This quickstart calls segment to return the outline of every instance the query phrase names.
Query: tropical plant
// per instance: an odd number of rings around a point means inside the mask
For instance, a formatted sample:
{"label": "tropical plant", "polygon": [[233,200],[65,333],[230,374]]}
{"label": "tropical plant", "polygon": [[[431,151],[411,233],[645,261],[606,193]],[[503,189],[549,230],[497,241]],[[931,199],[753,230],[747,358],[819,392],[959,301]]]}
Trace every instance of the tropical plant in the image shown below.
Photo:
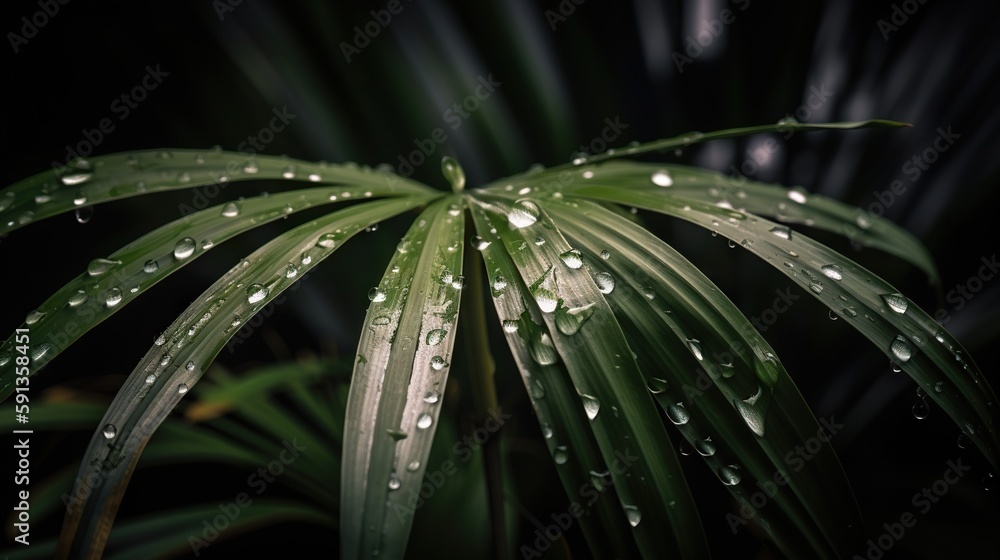
{"label": "tropical plant", "polygon": [[[294,213],[328,204],[346,205],[272,238],[225,273],[160,334],[111,403],[82,460],[60,543],[60,556],[99,557],[130,478],[150,438],[243,324],[359,233],[406,211],[419,212],[373,288],[356,355],[344,422],[339,527],[343,557],[403,557],[422,494],[459,327],[466,337],[477,426],[482,426],[494,548],[498,558],[507,556],[503,459],[494,433],[504,422],[496,391],[485,304],[490,299],[539,423],[542,434],[572,507],[553,519],[580,524],[594,557],[704,557],[709,553],[696,505],[682,473],[667,425],[710,467],[751,521],[788,557],[847,557],[868,538],[849,484],[832,447],[821,444],[799,468],[788,470],[786,453],[825,432],[768,343],[726,296],[690,262],[637,222],[634,208],[674,217],[721,235],[767,262],[861,333],[911,377],[958,425],[995,468],[1000,466],[993,391],[957,340],[894,287],[860,265],[784,223],[805,224],[896,255],[936,279],[934,264],[916,239],[888,221],[818,195],[748,181],[736,187],[729,176],[686,166],[634,161],[627,158],[752,133],[899,125],[885,120],[819,125],[784,119],[776,125],[699,133],[577,157],[571,163],[507,178],[467,191],[462,166],[447,156],[441,163],[452,192],[439,191],[386,170],[220,151],[156,150],[102,156],[31,176],[0,193],[0,234],[51,216],[109,201],[168,190],[263,179],[301,183],[304,188],[225,202],[178,219],[103,257],[34,310],[0,349],[0,393],[5,399],[81,336],[167,277],[233,236]],[[755,489],[777,478],[783,480],[765,508],[750,501]],[[517,552],[528,557],[543,552],[524,545]],[[98,477],[98,488],[80,482]]]}

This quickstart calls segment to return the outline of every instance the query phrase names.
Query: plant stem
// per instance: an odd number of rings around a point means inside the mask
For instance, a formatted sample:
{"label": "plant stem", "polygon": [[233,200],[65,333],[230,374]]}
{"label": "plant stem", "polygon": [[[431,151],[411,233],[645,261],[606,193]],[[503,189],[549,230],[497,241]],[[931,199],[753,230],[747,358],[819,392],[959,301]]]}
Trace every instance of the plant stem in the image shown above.
{"label": "plant stem", "polygon": [[[464,273],[466,277],[466,292],[462,300],[462,318],[469,327],[465,336],[476,420],[476,425],[481,425],[492,415],[500,412],[494,382],[495,365],[490,351],[484,302],[482,263],[477,252],[467,250],[465,254]],[[489,436],[483,447],[484,453],[494,555],[495,560],[506,560],[506,537],[499,430]]]}

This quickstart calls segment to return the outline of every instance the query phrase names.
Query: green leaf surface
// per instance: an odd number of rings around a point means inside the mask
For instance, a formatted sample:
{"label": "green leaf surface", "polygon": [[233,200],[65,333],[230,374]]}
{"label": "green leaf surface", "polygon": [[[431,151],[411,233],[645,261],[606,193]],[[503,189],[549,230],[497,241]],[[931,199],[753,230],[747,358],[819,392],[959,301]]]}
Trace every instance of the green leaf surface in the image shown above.
{"label": "green leaf surface", "polygon": [[[640,364],[647,386],[668,418],[711,469],[750,516],[729,517],[730,525],[737,528],[749,522],[761,525],[788,557],[840,558],[850,554],[853,545],[863,541],[863,523],[848,481],[828,440],[836,433],[821,427],[769,345],[728,298],[690,262],[646,230],[590,202],[555,200],[541,205],[580,254],[590,274],[614,279],[613,291],[607,296]],[[750,497],[769,485],[779,490],[762,506],[755,507]],[[808,462],[795,453],[809,442]],[[774,484],[779,472],[782,485]]]}
{"label": "green leaf surface", "polygon": [[581,407],[585,412],[605,462],[611,466],[611,476],[640,552],[645,557],[708,557],[708,550],[697,511],[670,441],[627,342],[599,286],[586,271],[572,263],[571,248],[548,217],[532,201],[519,201],[513,204],[507,200],[479,195],[474,201],[486,212],[540,310],[558,356],[566,363]]}
{"label": "green leaf surface", "polygon": [[131,374],[106,414],[86,453],[79,475],[81,481],[95,475],[105,481],[97,490],[76,485],[73,495],[83,505],[71,509],[63,529],[60,556],[97,558],[101,554],[116,510],[141,452],[155,430],[201,376],[204,370],[242,323],[297,281],[347,240],[365,227],[425,203],[428,197],[409,197],[405,199],[367,202],[320,218],[285,233],[263,246],[237,265],[205,292],[165,331]]}
{"label": "green leaf surface", "polygon": [[379,286],[373,288],[355,365],[345,423],[344,453],[341,480],[342,557],[402,558],[416,509],[420,506],[421,486],[440,412],[440,405],[452,357],[463,279],[461,275],[464,232],[464,212],[460,197],[453,195],[428,206],[401,241]]}

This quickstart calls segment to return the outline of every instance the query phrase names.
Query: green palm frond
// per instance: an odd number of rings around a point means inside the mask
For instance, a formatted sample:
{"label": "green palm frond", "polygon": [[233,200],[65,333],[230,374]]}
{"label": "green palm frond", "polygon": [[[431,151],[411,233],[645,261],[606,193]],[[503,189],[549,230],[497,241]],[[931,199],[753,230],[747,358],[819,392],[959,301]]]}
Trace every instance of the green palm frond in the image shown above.
{"label": "green palm frond", "polygon": [[[672,425],[742,507],[752,509],[753,490],[781,473],[786,484],[754,521],[788,557],[844,558],[867,536],[851,486],[831,446],[823,446],[798,470],[785,469],[787,451],[825,431],[772,348],[744,315],[699,269],[621,208],[637,208],[685,220],[725,237],[764,260],[837,314],[910,375],[971,439],[995,468],[1000,466],[995,394],[959,342],[893,286],[847,257],[783,224],[804,224],[895,255],[937,280],[936,268],[920,242],[898,226],[831,199],[689,167],[628,161],[624,158],[750,133],[903,126],[890,120],[808,125],[786,120],[774,125],[689,134],[592,156],[465,190],[463,169],[448,157],[442,165],[453,192],[438,191],[382,170],[222,152],[156,151],[102,156],[28,178],[0,192],[0,235],[72,209],[153,192],[211,185],[237,192],[250,179],[296,182],[301,189],[235,200],[192,211],[91,264],[24,320],[30,347],[13,334],[0,349],[0,393],[6,398],[80,337],[165,278],[230,238],[290,214],[328,204],[344,206],[278,235],[242,260],[206,290],[157,338],[101,419],[75,478],[102,477],[99,489],[76,486],[58,550],[63,557],[99,557],[108,542],[112,521],[141,455],[259,459],[258,434],[298,433],[317,452],[302,460],[309,473],[341,464],[339,501],[328,476],[303,476],[296,488],[340,509],[293,512],[277,502],[254,515],[303,515],[314,522],[337,518],[343,556],[403,558],[419,506],[415,501],[427,472],[459,335],[479,342],[470,372],[479,420],[499,414],[482,308],[466,304],[490,299],[531,402],[563,488],[571,500],[586,492],[594,498],[575,516],[594,555],[604,557],[708,557],[709,550],[698,507],[671,441]],[[206,419],[236,407],[251,427],[218,419],[222,437],[168,450],[151,438],[243,323],[367,227],[414,210],[417,214],[369,297],[343,417],[300,385],[293,389],[302,414],[336,432],[337,450],[326,447],[323,433],[300,429],[279,406],[249,397],[269,391],[278,375],[233,382],[223,371],[188,414]],[[487,457],[495,541],[504,541],[504,477]]]}

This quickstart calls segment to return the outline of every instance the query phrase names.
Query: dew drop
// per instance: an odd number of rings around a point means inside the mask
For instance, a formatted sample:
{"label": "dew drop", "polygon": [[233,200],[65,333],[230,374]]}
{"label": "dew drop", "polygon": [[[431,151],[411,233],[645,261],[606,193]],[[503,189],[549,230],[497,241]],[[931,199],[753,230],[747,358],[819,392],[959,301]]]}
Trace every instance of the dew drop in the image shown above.
{"label": "dew drop", "polygon": [[807,201],[806,193],[801,190],[794,189],[789,191],[787,195],[789,199],[800,204],[805,204]]}
{"label": "dew drop", "polygon": [[116,427],[112,424],[106,424],[103,429],[103,436],[107,439],[113,439],[117,435],[117,431]]}
{"label": "dew drop", "polygon": [[189,389],[188,385],[182,383],[178,385],[177,392],[182,395],[187,393]]}
{"label": "dew drop", "polygon": [[388,487],[390,491],[399,489],[401,485],[400,479],[394,476],[389,478]]}
{"label": "dew drop", "polygon": [[440,344],[445,338],[447,334],[447,331],[440,329],[434,329],[429,331],[425,338],[426,344],[433,346]]}
{"label": "dew drop", "polygon": [[105,303],[108,308],[112,308],[116,306],[121,302],[122,298],[122,293],[120,289],[116,287],[111,287],[105,294]]}
{"label": "dew drop", "polygon": [[438,371],[444,368],[447,364],[443,357],[439,356],[435,356],[431,358],[430,365],[434,370]]}
{"label": "dew drop", "polygon": [[266,287],[259,283],[254,283],[247,287],[245,292],[248,299],[248,303],[253,304],[260,302],[269,295],[269,291]]}
{"label": "dew drop", "polygon": [[514,229],[518,229],[530,226],[536,222],[540,214],[540,210],[534,202],[526,199],[521,199],[514,204],[508,215],[509,224]]}
{"label": "dew drop", "polygon": [[604,260],[608,260],[611,256],[610,252],[608,250],[604,250],[600,253],[600,257]]}
{"label": "dew drop", "polygon": [[25,324],[30,326],[36,323],[44,317],[45,313],[41,312],[37,310],[33,310],[27,314],[25,320]]}
{"label": "dew drop", "polygon": [[195,240],[190,237],[186,237],[179,240],[175,245],[173,252],[174,257],[179,260],[183,260],[189,257],[194,253],[196,246]]}
{"label": "dew drop", "polygon": [[918,398],[912,407],[912,412],[915,418],[919,420],[927,418],[929,414],[929,406],[927,402],[924,398]]}
{"label": "dew drop", "polygon": [[233,202],[229,202],[223,206],[221,211],[221,215],[225,217],[235,217],[239,215],[240,211],[239,207]]}
{"label": "dew drop", "polygon": [[626,514],[627,519],[629,523],[632,527],[636,527],[641,521],[641,512],[638,507],[629,505],[625,505],[623,508]]}
{"label": "dew drop", "polygon": [[376,303],[382,302],[386,300],[387,296],[386,292],[380,288],[374,287],[369,290],[368,295],[369,301]]}
{"label": "dew drop", "polygon": [[646,381],[647,389],[653,394],[658,394],[663,393],[666,389],[668,384],[666,380],[661,378],[651,377]]}
{"label": "dew drop", "polygon": [[[336,235],[332,233],[328,233],[321,235],[317,241],[316,245],[320,247],[329,249],[335,247],[336,243]],[[304,262],[303,264],[309,264]]]}
{"label": "dew drop", "polygon": [[655,172],[651,175],[651,179],[652,183],[658,186],[663,187],[668,187],[672,186],[674,182],[672,177],[666,169],[660,169]]}
{"label": "dew drop", "polygon": [[792,234],[790,228],[786,226],[779,226],[781,225],[773,227],[768,231],[778,237],[786,240],[790,240]]}
{"label": "dew drop", "polygon": [[703,357],[699,340],[695,339],[687,339],[686,341],[690,350],[697,360],[702,361]]}
{"label": "dew drop", "polygon": [[716,453],[716,448],[710,437],[700,440],[695,443],[695,448],[698,453],[703,456],[712,456]]}
{"label": "dew drop", "polygon": [[559,359],[559,355],[553,344],[549,335],[546,333],[534,340],[528,345],[528,349],[531,356],[539,365],[551,365],[557,363]]}
{"label": "dew drop", "polygon": [[554,448],[553,454],[554,462],[559,465],[565,464],[568,458],[567,447],[565,446],[558,446]]}
{"label": "dew drop", "polygon": [[70,297],[67,302],[69,306],[74,308],[79,306],[83,304],[88,299],[88,295],[83,290],[79,290]]}
{"label": "dew drop", "polygon": [[891,342],[890,349],[893,355],[897,358],[899,362],[906,362],[912,357],[912,349],[906,339],[901,335],[897,335],[895,339]]}
{"label": "dew drop", "polygon": [[430,404],[435,404],[439,402],[441,394],[437,391],[430,391],[425,394],[423,398],[423,402]]}
{"label": "dew drop", "polygon": [[471,243],[475,249],[481,251],[486,249],[491,243],[487,241],[480,236],[476,235],[471,238]]}
{"label": "dew drop", "polygon": [[145,262],[143,266],[143,271],[148,274],[155,273],[158,269],[158,263],[155,259],[150,259]]}
{"label": "dew drop", "polygon": [[829,264],[821,267],[821,270],[823,274],[832,279],[838,281],[842,280],[843,274],[841,267],[837,265],[833,264]]}
{"label": "dew drop", "polygon": [[432,425],[433,421],[432,416],[426,413],[423,413],[418,417],[417,422],[417,427],[420,429],[427,429]]}
{"label": "dew drop", "polygon": [[154,374],[150,374],[146,376],[145,382],[148,386],[149,385],[153,384],[156,380],[157,376]]}
{"label": "dew drop", "polygon": [[464,189],[466,179],[463,168],[456,159],[450,156],[443,156],[441,163],[442,173],[451,186],[454,192],[458,192]]}
{"label": "dew drop", "polygon": [[407,471],[412,472],[416,472],[420,467],[420,462],[415,460],[410,462],[407,466]]}
{"label": "dew drop", "polygon": [[961,449],[966,449],[970,445],[971,441],[969,437],[964,433],[960,433],[956,441],[957,446]]}
{"label": "dew drop", "polygon": [[121,261],[113,260],[101,258],[91,260],[87,268],[88,275],[93,276],[100,276],[108,272],[116,266],[121,264]]}
{"label": "dew drop", "polygon": [[676,425],[683,425],[687,423],[690,417],[686,409],[681,402],[669,405],[666,412],[670,421]]}
{"label": "dew drop", "polygon": [[902,294],[896,293],[892,293],[890,294],[884,294],[880,296],[887,305],[894,311],[901,314],[906,312],[908,305],[908,300]]}
{"label": "dew drop", "polygon": [[518,321],[514,320],[503,320],[502,325],[503,330],[508,333],[516,333],[518,329]]}
{"label": "dew drop", "polygon": [[589,419],[594,421],[601,407],[599,400],[595,397],[584,394],[579,394],[583,403],[584,409]]}
{"label": "dew drop", "polygon": [[289,279],[293,278],[297,276],[299,271],[298,267],[292,263],[288,263],[284,270],[284,277]]}
{"label": "dew drop", "polygon": [[580,251],[576,249],[570,249],[560,255],[560,258],[567,267],[573,269],[579,269],[584,265]]}
{"label": "dew drop", "polygon": [[94,213],[94,209],[91,205],[86,207],[82,207],[75,210],[75,217],[77,222],[81,224],[85,224],[89,222],[92,218]]}
{"label": "dew drop", "polygon": [[594,276],[594,280],[600,292],[604,294],[611,294],[615,287],[615,279],[609,272],[599,272]]}
{"label": "dew drop", "polygon": [[741,470],[739,466],[732,464],[721,467],[719,470],[719,476],[725,486],[733,486],[739,483],[741,479]]}

